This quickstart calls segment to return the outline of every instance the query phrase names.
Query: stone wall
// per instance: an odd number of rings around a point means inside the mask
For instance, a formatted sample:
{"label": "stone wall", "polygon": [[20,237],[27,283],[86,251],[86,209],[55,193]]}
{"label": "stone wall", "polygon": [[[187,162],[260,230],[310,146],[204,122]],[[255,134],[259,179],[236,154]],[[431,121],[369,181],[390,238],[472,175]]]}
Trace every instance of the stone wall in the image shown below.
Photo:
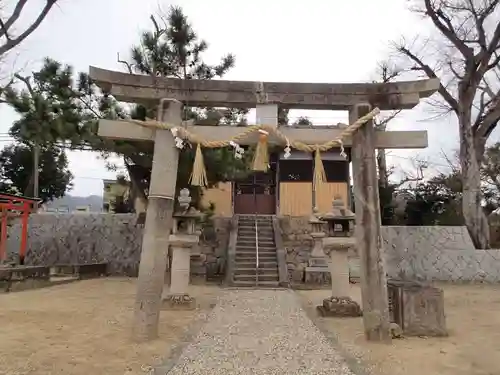
{"label": "stone wall", "polygon": [[[384,242],[386,269],[389,277],[404,277],[412,279],[451,281],[473,281],[500,282],[500,250],[476,250],[465,227],[446,227],[442,226],[420,227],[388,226],[382,228],[382,235]],[[310,233],[310,227],[307,217],[280,217],[280,221],[290,280],[292,284],[302,282],[313,243]],[[359,277],[359,259],[353,251],[349,256],[350,269],[351,277]]]}
{"label": "stone wall", "polygon": [[282,233],[283,245],[286,250],[286,261],[288,269],[289,280],[292,285],[304,282],[305,272],[313,245],[313,240],[310,235],[311,231],[311,225],[308,223],[309,217],[296,217],[284,216],[279,218],[279,222]]}
{"label": "stone wall", "polygon": [[[32,215],[30,219],[28,245],[26,257],[26,264],[33,265],[48,265],[74,263],[108,262],[111,274],[119,275],[136,276],[138,271],[143,230],[143,225],[137,225],[137,216],[133,214],[51,214],[47,213]],[[200,241],[200,255],[191,257],[192,274],[198,276],[205,276],[209,279],[223,277],[229,230],[230,218],[213,218],[213,224],[204,228]],[[21,229],[20,223],[14,223],[9,229],[9,235],[7,249],[10,259],[18,259]]]}
{"label": "stone wall", "polygon": [[485,250],[476,250],[465,227],[415,227],[393,226],[391,227],[383,227],[383,236],[385,244],[385,259],[389,276],[396,277],[403,277],[422,280],[500,282],[500,250],[495,249]]}
{"label": "stone wall", "polygon": [[[39,214],[31,216],[26,263],[32,265],[53,265],[59,263],[86,263],[108,261],[111,274],[137,276],[142,238],[143,226],[136,224],[136,216],[132,214],[81,214]],[[463,227],[435,227],[382,227],[382,234],[385,244],[385,256],[386,268],[389,276],[428,280],[500,282],[500,250],[475,250],[467,230]],[[193,256],[191,263],[193,275],[211,279],[219,279],[224,275],[230,224],[230,218],[217,217],[213,219],[213,226],[205,227],[201,238],[199,256]],[[290,283],[295,284],[304,282],[304,273],[313,244],[310,234],[310,226],[306,217],[279,217],[282,234]],[[19,250],[20,236],[20,225],[16,222],[10,229],[7,249],[11,259],[16,259]],[[351,277],[359,277],[359,261],[354,252],[350,256]]]}
{"label": "stone wall", "polygon": [[490,232],[490,242],[492,247],[495,248],[500,248],[500,223],[498,215],[495,215],[492,219],[490,215],[490,226],[489,224]]}

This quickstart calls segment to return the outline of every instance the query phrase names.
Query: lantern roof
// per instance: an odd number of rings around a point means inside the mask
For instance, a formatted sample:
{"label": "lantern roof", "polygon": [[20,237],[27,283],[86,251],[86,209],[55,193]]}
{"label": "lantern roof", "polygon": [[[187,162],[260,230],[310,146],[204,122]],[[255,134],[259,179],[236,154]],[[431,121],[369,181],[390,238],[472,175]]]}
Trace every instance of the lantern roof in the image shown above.
{"label": "lantern roof", "polygon": [[322,215],[320,219],[326,221],[336,221],[355,220],[355,214],[349,209],[345,207],[344,203],[340,197],[335,197],[332,203],[332,211],[328,213]]}

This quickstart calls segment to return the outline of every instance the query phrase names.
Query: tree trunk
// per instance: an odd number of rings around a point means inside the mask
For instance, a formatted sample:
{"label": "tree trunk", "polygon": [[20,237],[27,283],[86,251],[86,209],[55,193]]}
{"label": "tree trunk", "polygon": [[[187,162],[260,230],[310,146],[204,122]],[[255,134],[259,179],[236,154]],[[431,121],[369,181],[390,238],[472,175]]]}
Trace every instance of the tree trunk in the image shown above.
{"label": "tree trunk", "polygon": [[125,163],[127,171],[128,172],[131,183],[131,189],[132,187],[134,197],[135,197],[139,198],[144,206],[145,207],[147,207],[148,201],[148,199],[145,192],[145,189],[143,188],[139,178],[136,176],[133,170],[128,163]]}
{"label": "tree trunk", "polygon": [[475,148],[476,156],[479,167],[481,167],[482,163],[483,162],[486,149],[486,139],[482,137],[478,137],[476,134],[475,139]]}
{"label": "tree trunk", "polygon": [[379,178],[379,185],[384,187],[388,187],[388,174],[387,167],[386,154],[384,149],[380,149],[378,150],[377,151],[377,162]]}
{"label": "tree trunk", "polygon": [[[386,157],[386,153],[385,149],[379,149],[375,152],[377,152],[377,164],[378,170],[379,186],[383,186],[384,188],[388,187],[388,174]],[[386,131],[387,125],[388,124],[384,123],[377,126],[377,130],[384,131]]]}
{"label": "tree trunk", "polygon": [[481,189],[480,166],[478,159],[478,152],[471,123],[471,106],[464,104],[470,102],[466,96],[471,94],[468,92],[460,90],[460,107],[458,115],[459,124],[460,146],[460,160],[462,172],[463,184],[463,194],[462,207],[464,219],[470,235],[476,248],[481,249],[489,248],[489,228],[488,221],[482,207],[482,194]]}

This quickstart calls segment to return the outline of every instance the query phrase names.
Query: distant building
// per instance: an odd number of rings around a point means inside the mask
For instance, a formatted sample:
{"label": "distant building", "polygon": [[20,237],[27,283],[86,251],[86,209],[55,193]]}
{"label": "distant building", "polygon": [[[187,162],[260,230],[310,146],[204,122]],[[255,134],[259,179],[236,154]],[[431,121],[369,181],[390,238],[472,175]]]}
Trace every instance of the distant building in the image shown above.
{"label": "distant building", "polygon": [[89,206],[77,206],[73,212],[91,212],[91,207]]}
{"label": "distant building", "polygon": [[55,207],[50,207],[46,204],[44,204],[40,206],[38,210],[39,213],[69,213],[70,211],[69,207],[65,206]]}
{"label": "distant building", "polygon": [[[117,198],[123,197],[123,199],[128,199],[131,193],[130,184],[127,182],[121,182],[121,181],[105,179],[103,182],[103,206],[102,208],[104,212],[113,212],[113,205]],[[136,213],[145,212],[145,207],[143,203],[139,198],[135,198],[134,203],[134,208]]]}

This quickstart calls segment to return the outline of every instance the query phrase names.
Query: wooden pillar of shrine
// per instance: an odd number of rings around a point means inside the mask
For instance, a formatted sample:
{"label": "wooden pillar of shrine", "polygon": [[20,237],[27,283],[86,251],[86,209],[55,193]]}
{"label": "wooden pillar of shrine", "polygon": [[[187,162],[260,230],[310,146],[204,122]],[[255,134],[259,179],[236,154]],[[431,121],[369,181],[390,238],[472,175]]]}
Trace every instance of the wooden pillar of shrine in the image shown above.
{"label": "wooden pillar of shrine", "polygon": [[[356,241],[361,263],[361,280],[363,319],[366,339],[372,341],[391,342],[387,287],[386,277],[383,260],[383,244],[381,234],[381,222],[375,148],[375,131],[372,119],[355,131],[352,141],[353,181],[355,205],[356,224],[355,229]],[[349,109],[349,120],[352,124],[359,118],[369,113],[371,109],[370,104],[358,104]]]}
{"label": "wooden pillar of shrine", "polygon": [[[176,182],[179,152],[175,145],[174,138],[170,130],[156,130],[154,141],[155,142],[148,202],[137,285],[137,291],[134,309],[133,334],[133,339],[140,342],[155,339],[158,335],[159,316],[160,312],[169,244],[169,237],[173,223],[172,216],[174,210]],[[182,120],[181,115],[182,103],[176,100],[162,99],[158,111],[158,120],[167,123],[181,126]]]}

